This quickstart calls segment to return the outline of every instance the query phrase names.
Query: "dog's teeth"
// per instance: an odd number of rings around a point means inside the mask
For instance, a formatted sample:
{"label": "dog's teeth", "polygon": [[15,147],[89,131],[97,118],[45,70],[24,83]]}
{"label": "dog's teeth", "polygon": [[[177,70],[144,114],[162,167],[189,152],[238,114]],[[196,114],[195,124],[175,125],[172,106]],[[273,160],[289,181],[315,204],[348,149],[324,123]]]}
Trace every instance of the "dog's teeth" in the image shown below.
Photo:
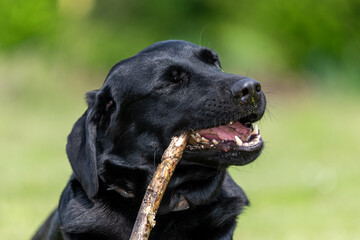
{"label": "dog's teeth", "polygon": [[197,133],[192,137],[196,140],[195,141],[199,143],[200,141],[201,143],[201,135],[198,133]]}
{"label": "dog's teeth", "polygon": [[209,140],[203,137],[201,137],[201,139],[203,142],[207,142],[208,144]]}
{"label": "dog's teeth", "polygon": [[240,146],[242,146],[243,143],[241,139],[237,136],[235,136],[235,140],[237,145]]}
{"label": "dog's teeth", "polygon": [[233,124],[233,120],[232,122],[231,120],[229,124]]}
{"label": "dog's teeth", "polygon": [[254,125],[254,129],[252,133],[252,134],[256,134],[255,135],[259,134],[258,128],[257,124]]}
{"label": "dog's teeth", "polygon": [[249,143],[244,143],[243,146],[248,147],[249,145]]}
{"label": "dog's teeth", "polygon": [[216,144],[215,145],[219,143],[219,142],[214,139],[213,138],[212,143]]}
{"label": "dog's teeth", "polygon": [[252,142],[256,143],[256,144],[260,142],[260,135],[257,135],[253,140]]}

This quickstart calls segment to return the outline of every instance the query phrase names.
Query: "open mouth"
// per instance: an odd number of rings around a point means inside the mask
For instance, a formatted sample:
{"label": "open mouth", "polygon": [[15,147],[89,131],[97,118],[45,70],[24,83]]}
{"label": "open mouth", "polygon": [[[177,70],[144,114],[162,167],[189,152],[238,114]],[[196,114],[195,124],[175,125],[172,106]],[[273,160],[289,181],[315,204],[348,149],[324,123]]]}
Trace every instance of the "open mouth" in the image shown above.
{"label": "open mouth", "polygon": [[191,151],[202,150],[218,149],[226,153],[230,151],[243,151],[250,152],[258,150],[262,148],[263,142],[261,137],[260,132],[256,124],[249,123],[242,123],[238,121],[233,121],[228,124],[210,128],[192,131],[186,148]]}

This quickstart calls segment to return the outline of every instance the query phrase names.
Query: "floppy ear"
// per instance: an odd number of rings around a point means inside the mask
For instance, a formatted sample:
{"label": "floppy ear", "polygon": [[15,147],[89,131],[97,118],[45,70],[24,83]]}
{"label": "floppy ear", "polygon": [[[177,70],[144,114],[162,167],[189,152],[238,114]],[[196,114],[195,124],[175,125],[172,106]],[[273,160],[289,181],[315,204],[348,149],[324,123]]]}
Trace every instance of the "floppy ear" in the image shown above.
{"label": "floppy ear", "polygon": [[97,143],[98,127],[103,115],[106,113],[110,106],[114,103],[110,96],[110,92],[103,89],[101,92],[97,90],[87,93],[87,98],[88,108],[87,110],[74,125],[72,130],[68,137],[68,141],[66,146],[66,150],[71,166],[76,177],[90,199],[94,197],[97,194],[99,187],[97,165]]}

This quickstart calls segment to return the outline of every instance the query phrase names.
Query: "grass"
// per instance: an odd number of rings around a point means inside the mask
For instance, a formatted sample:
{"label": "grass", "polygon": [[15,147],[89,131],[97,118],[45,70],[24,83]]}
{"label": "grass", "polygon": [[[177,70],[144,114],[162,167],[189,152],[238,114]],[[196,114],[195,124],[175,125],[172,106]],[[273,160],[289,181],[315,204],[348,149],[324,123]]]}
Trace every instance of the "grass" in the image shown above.
{"label": "grass", "polygon": [[[239,219],[234,239],[284,239],[288,240],[307,239],[358,239],[360,232],[359,184],[360,180],[359,168],[360,120],[359,96],[340,94],[334,92],[315,90],[301,93],[269,95],[271,114],[267,114],[259,124],[266,147],[261,157],[249,166],[231,168],[231,174],[247,193],[252,204]],[[35,57],[16,57],[11,59],[0,58],[0,113],[1,117],[0,132],[0,200],[0,239],[29,239],[39,225],[56,205],[60,194],[71,172],[65,153],[66,137],[75,121],[85,109],[84,93],[100,86],[107,71],[99,73],[72,67],[54,60],[47,62]]]}

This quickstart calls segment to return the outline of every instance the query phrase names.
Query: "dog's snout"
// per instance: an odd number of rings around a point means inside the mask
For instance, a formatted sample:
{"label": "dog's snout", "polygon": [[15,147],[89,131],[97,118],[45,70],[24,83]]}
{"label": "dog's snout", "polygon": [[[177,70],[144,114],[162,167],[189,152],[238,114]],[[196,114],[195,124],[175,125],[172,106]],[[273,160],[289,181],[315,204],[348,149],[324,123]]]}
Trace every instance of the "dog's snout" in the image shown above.
{"label": "dog's snout", "polygon": [[238,81],[233,84],[231,88],[231,93],[233,97],[243,102],[252,101],[258,101],[261,97],[262,92],[261,90],[261,86],[259,82],[253,79],[249,78],[245,78]]}

